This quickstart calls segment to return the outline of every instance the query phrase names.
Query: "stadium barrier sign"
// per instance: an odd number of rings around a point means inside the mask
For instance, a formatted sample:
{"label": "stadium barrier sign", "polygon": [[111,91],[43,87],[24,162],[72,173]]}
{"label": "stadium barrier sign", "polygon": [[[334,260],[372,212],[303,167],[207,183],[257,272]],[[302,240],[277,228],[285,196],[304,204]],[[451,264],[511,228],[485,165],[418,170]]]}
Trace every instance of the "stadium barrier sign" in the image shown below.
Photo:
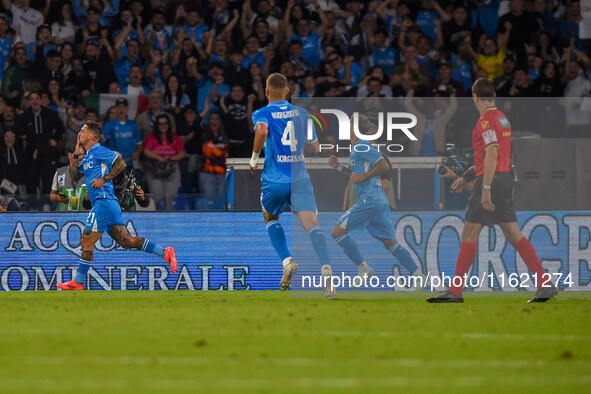
{"label": "stadium barrier sign", "polygon": [[[107,234],[97,243],[94,263],[87,280],[87,288],[95,290],[236,290],[243,289],[260,290],[277,289],[281,276],[281,266],[269,241],[259,212],[169,212],[147,213],[136,212],[123,215],[130,233],[149,238],[163,245],[176,247],[179,264],[178,274],[172,274],[166,263],[158,257],[120,248]],[[68,280],[76,274],[78,258],[81,252],[80,238],[86,213],[5,213],[0,224],[0,289],[4,291],[25,290],[56,290],[56,283]],[[523,232],[534,244],[544,267],[551,275],[560,274],[560,286],[565,290],[591,291],[591,211],[533,211],[518,213],[518,220]],[[463,213],[455,211],[421,211],[417,212],[393,212],[397,238],[401,244],[409,249],[415,262],[426,268],[430,275],[453,275],[463,221]],[[478,246],[478,256],[471,275],[484,275],[495,280],[484,282],[477,291],[516,291],[533,289],[517,286],[508,280],[510,275],[528,275],[525,265],[502,235],[500,228],[494,227],[482,232]],[[294,289],[301,288],[297,280],[305,275],[318,275],[319,268],[305,232],[300,229],[297,220],[286,214],[282,219],[294,256],[300,264],[300,271],[294,281]],[[359,236],[359,247],[380,277],[410,274],[393,265],[393,258],[366,233]],[[333,272],[355,276],[356,269],[333,241],[329,239]],[[332,228],[340,212],[322,212],[319,217],[321,225],[327,229]],[[409,290],[395,287],[382,290]]]}

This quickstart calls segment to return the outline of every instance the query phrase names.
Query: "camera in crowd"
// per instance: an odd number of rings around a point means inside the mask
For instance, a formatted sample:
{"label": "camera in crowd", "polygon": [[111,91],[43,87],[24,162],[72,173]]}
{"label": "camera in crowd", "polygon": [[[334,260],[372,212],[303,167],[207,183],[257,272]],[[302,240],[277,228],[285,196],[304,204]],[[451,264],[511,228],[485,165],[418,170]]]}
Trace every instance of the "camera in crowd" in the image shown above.
{"label": "camera in crowd", "polygon": [[124,171],[115,178],[113,183],[114,185],[114,191],[123,210],[129,203],[129,201],[133,201],[135,197],[135,191],[138,185],[135,175],[134,168],[128,171]]}
{"label": "camera in crowd", "polygon": [[442,165],[438,168],[438,173],[442,176],[447,174],[448,169],[455,173],[457,176],[461,176],[471,165],[466,156],[459,154],[458,150],[454,143],[447,143],[445,148],[444,157],[444,161]]}

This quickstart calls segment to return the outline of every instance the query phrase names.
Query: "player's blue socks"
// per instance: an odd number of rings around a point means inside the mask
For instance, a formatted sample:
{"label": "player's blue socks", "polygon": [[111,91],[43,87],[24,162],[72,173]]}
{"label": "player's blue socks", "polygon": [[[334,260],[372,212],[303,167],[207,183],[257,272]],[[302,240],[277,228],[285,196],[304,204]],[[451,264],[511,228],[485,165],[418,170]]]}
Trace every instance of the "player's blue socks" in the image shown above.
{"label": "player's blue socks", "polygon": [[159,256],[164,257],[165,253],[165,251],[162,247],[147,239],[145,239],[142,245],[141,250],[142,251],[158,255]]}
{"label": "player's blue socks", "polygon": [[320,261],[321,265],[329,264],[329,258],[328,249],[326,241],[324,232],[319,225],[314,225],[309,228],[308,233],[312,243],[314,249]]}
{"label": "player's blue socks", "polygon": [[337,243],[343,250],[348,257],[357,265],[362,264],[364,260],[354,240],[346,232],[345,234],[339,235],[334,238]]}
{"label": "player's blue socks", "polygon": [[413,260],[409,252],[404,248],[397,242],[387,250],[398,260],[400,264],[408,270],[410,274],[414,274],[417,271],[418,267]]}
{"label": "player's blue socks", "polygon": [[77,273],[75,277],[75,281],[79,284],[85,284],[86,280],[86,277],[90,268],[92,264],[92,261],[90,261],[80,258],[79,260],[79,264]]}
{"label": "player's blue socks", "polygon": [[271,220],[266,224],[266,228],[273,247],[278,255],[282,261],[291,256],[288,248],[286,239],[284,231],[280,223],[276,220]]}

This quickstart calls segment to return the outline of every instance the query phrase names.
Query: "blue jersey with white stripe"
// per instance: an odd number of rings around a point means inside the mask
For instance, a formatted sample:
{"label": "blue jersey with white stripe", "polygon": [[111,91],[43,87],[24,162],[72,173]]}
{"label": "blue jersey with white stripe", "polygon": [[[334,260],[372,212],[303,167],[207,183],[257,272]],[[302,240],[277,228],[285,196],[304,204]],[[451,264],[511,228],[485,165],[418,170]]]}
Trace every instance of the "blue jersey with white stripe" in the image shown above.
{"label": "blue jersey with white stripe", "polygon": [[262,177],[262,182],[291,183],[303,179],[310,179],[304,164],[304,143],[314,143],[317,139],[313,125],[309,128],[312,135],[308,136],[308,121],[310,117],[305,109],[291,104],[286,100],[272,102],[253,113],[252,118],[255,129],[258,123],[263,123],[267,125],[268,129],[267,139],[264,146],[265,160]]}
{"label": "blue jersey with white stripe", "polygon": [[[378,160],[383,159],[382,155],[378,151],[370,142],[359,139],[352,147],[351,153],[349,158],[350,168],[352,172],[362,175],[370,171],[374,167]],[[365,202],[389,204],[387,198],[382,188],[380,176],[375,176],[355,185],[359,202]]]}
{"label": "blue jersey with white stripe", "polygon": [[112,181],[106,182],[102,188],[98,189],[91,186],[93,180],[98,179],[103,177],[111,171],[113,163],[117,157],[116,153],[96,142],[88,151],[84,156],[78,167],[79,171],[83,172],[87,183],[87,189],[91,203],[94,203],[98,199],[106,199],[117,200],[116,195],[115,197]]}

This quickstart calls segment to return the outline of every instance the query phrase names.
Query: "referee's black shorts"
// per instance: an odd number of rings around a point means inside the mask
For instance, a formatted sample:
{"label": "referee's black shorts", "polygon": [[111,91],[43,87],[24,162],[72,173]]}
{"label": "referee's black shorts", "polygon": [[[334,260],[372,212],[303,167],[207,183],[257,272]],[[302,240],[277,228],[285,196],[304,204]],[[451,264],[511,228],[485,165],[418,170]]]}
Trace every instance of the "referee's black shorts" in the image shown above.
{"label": "referee's black shorts", "polygon": [[491,186],[491,196],[492,202],[496,209],[492,212],[486,210],[482,207],[481,200],[483,181],[483,176],[478,176],[473,189],[468,200],[468,204],[465,218],[466,222],[477,223],[487,226],[491,226],[495,224],[513,222],[517,222],[513,199],[513,189],[514,179],[512,173],[495,173]]}

